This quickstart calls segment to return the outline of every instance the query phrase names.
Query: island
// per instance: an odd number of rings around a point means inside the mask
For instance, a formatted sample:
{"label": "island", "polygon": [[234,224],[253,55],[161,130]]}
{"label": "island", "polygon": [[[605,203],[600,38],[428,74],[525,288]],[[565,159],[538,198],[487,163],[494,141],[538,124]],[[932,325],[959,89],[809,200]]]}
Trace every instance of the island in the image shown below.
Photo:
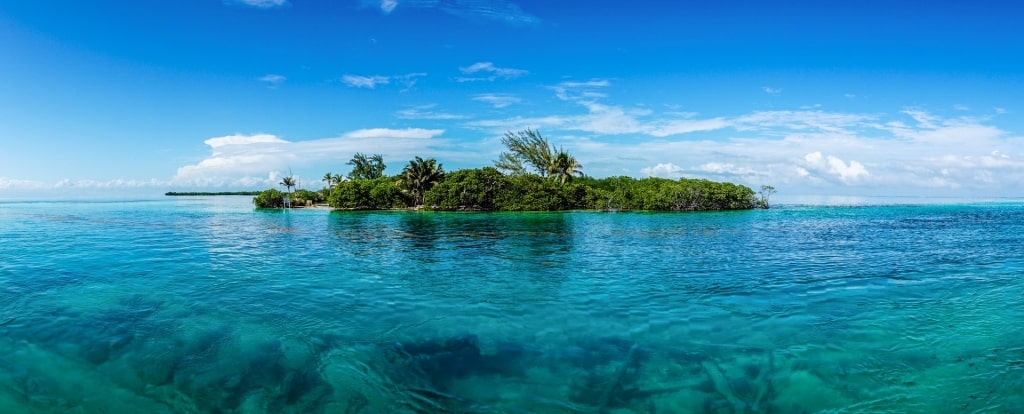
{"label": "island", "polygon": [[507,149],[492,166],[464,169],[448,172],[434,158],[424,159],[418,156],[408,162],[400,174],[387,176],[382,155],[355,154],[347,164],[353,168],[347,176],[326,173],[322,180],[327,184],[322,190],[292,189],[297,185],[293,176],[284,177],[280,184],[287,190],[268,189],[258,194],[253,201],[257,208],[285,208],[324,205],[337,209],[368,210],[410,209],[444,211],[556,211],[579,210],[618,211],[700,211],[769,208],[769,196],[775,192],[774,186],[764,185],[757,194],[747,186],[700,179],[681,178],[676,180],[652,177],[639,179],[625,176],[602,178],[589,177],[582,173],[582,165],[568,152],[552,145],[535,130],[526,130],[506,133],[502,140]]}
{"label": "island", "polygon": [[166,192],[164,196],[255,196],[260,194],[260,191],[242,191],[220,192],[175,192]]}

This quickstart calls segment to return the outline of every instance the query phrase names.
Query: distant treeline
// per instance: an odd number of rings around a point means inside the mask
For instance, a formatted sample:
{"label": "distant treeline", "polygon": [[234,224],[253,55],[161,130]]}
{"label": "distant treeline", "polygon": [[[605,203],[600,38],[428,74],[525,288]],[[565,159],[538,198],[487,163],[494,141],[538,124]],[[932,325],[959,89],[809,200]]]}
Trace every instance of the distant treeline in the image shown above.
{"label": "distant treeline", "polygon": [[260,191],[237,191],[233,192],[166,192],[164,196],[255,196],[260,194]]}

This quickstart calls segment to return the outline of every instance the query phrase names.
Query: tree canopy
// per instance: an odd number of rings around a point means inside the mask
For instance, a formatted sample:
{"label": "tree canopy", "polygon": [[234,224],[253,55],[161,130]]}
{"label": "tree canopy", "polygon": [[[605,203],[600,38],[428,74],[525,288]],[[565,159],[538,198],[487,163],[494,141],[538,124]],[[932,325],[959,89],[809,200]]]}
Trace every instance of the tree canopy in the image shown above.
{"label": "tree canopy", "polygon": [[425,160],[417,156],[407,164],[402,173],[405,185],[412,197],[413,202],[417,205],[422,205],[423,201],[423,194],[444,179],[444,171],[442,165],[438,163],[433,158]]}
{"label": "tree canopy", "polygon": [[386,168],[381,154],[376,154],[369,156],[362,153],[356,153],[353,157],[347,164],[354,166],[348,177],[353,180],[371,180],[383,177],[383,173]]}
{"label": "tree canopy", "polygon": [[553,158],[553,150],[548,141],[537,131],[530,129],[515,132],[507,132],[502,138],[502,144],[506,146],[507,151],[501,153],[495,164],[496,168],[510,175],[519,175],[528,172],[528,168],[541,177],[546,177],[549,173]]}
{"label": "tree canopy", "polygon": [[[492,167],[465,169],[447,173],[437,159],[417,157],[408,162],[399,175],[385,176],[383,158],[379,153],[369,157],[357,152],[349,163],[355,167],[349,181],[340,180],[340,176],[328,173],[322,179],[331,186],[324,192],[297,190],[292,196],[296,203],[326,201],[332,208],[355,209],[421,208],[429,210],[527,211],[594,210],[692,211],[767,208],[769,196],[776,191],[773,186],[762,186],[758,194],[746,186],[699,179],[632,178],[623,176],[598,179],[584,175],[579,161],[565,150],[555,148],[537,132],[529,129],[515,133],[508,132],[502,140],[508,149]],[[253,199],[257,207],[281,207],[286,193],[271,188]],[[289,175],[280,182],[290,191],[295,184],[295,178]]]}

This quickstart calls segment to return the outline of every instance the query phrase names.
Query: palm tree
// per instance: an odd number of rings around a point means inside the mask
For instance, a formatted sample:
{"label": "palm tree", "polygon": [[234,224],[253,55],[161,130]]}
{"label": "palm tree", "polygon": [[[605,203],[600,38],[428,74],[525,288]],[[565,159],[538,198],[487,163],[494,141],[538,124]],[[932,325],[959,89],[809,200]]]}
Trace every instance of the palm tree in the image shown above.
{"label": "palm tree", "polygon": [[357,152],[347,164],[353,166],[353,170],[349,173],[349,178],[357,180],[370,180],[383,177],[383,172],[386,168],[381,154],[375,154],[371,156]]}
{"label": "palm tree", "polygon": [[289,176],[284,177],[280,183],[281,185],[285,186],[288,193],[288,196],[285,197],[285,207],[290,207],[291,197],[291,188],[296,186],[296,181],[293,176],[289,175]]}
{"label": "palm tree", "polygon": [[336,178],[334,174],[330,172],[327,172],[322,179],[322,181],[325,181],[329,190],[333,185]]}
{"label": "palm tree", "polygon": [[580,168],[584,167],[572,156],[560,148],[557,153],[553,156],[549,165],[548,171],[549,177],[559,180],[562,185],[571,180],[574,176],[578,176],[582,177],[584,175]]}
{"label": "palm tree", "polygon": [[443,166],[437,162],[433,158],[425,160],[416,155],[415,159],[411,160],[403,170],[403,176],[406,186],[412,195],[414,203],[418,206],[423,204],[423,194],[444,179],[444,173]]}

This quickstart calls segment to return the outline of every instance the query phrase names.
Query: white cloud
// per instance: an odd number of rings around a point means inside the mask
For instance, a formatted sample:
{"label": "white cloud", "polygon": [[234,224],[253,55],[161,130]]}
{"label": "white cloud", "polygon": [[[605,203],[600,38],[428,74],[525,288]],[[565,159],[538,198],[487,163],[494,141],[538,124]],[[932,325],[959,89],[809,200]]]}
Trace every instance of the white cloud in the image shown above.
{"label": "white cloud", "polygon": [[820,152],[816,152],[805,154],[804,159],[805,163],[804,167],[805,171],[810,170],[815,170],[835,176],[840,180],[847,183],[856,181],[861,178],[870,175],[861,163],[853,159],[848,163],[837,157],[831,155],[825,156]]}
{"label": "white cloud", "polygon": [[962,104],[958,104],[953,106],[953,108],[958,111],[968,111],[971,109],[967,106]]}
{"label": "white cloud", "polygon": [[403,129],[376,128],[370,129],[363,129],[350,132],[344,135],[345,138],[366,139],[428,139],[443,134],[444,130],[436,129],[407,128]]}
{"label": "white cloud", "polygon": [[504,108],[514,104],[520,103],[521,99],[512,95],[506,94],[480,94],[471,98],[475,101],[484,102],[489,104],[496,108]]}
{"label": "white cloud", "polygon": [[597,88],[605,88],[611,85],[610,81],[603,79],[593,79],[588,81],[565,81],[550,87],[549,88],[555,91],[557,97],[562,100],[570,100],[593,99],[605,97],[603,93],[597,92]]}
{"label": "white cloud", "polygon": [[765,86],[767,87],[762,87],[762,90],[766,93],[770,95],[779,95],[783,92],[781,88],[777,88],[769,87]]}
{"label": "white cloud", "polygon": [[506,79],[514,79],[528,74],[528,70],[496,67],[492,62],[478,62],[466,67],[460,67],[461,72],[468,75],[473,75],[481,72],[489,76],[477,77],[461,77],[455,78],[459,82],[486,81],[492,81],[499,78]]}
{"label": "white cloud", "polygon": [[51,186],[44,182],[33,180],[26,180],[16,179],[0,176],[0,190],[16,189],[23,190],[30,190],[45,189],[51,187]]}
{"label": "white cloud", "polygon": [[645,176],[651,177],[672,178],[680,178],[682,175],[683,169],[675,164],[669,163],[660,163],[653,166],[641,168],[640,172]]}
{"label": "white cloud", "polygon": [[[540,19],[524,11],[517,5],[506,0],[401,0],[402,8],[435,9],[462,18],[472,20],[491,20],[513,25],[531,25],[539,23]],[[378,8],[385,14],[391,13],[399,4],[399,0],[360,0],[361,6]]]}
{"label": "white cloud", "polygon": [[907,108],[901,112],[908,115],[918,123],[921,128],[932,129],[937,128],[936,122],[939,118],[923,110],[915,108]]}
{"label": "white cloud", "polygon": [[414,88],[419,78],[423,77],[428,75],[425,73],[408,73],[410,74],[399,75],[395,75],[391,77],[395,82],[404,86],[401,92],[405,92]]}
{"label": "white cloud", "polygon": [[236,4],[258,8],[267,9],[281,7],[289,3],[287,0],[225,0],[225,3]]}
{"label": "white cloud", "polygon": [[443,112],[439,112],[432,110],[438,105],[434,104],[428,104],[396,111],[395,116],[404,119],[415,119],[438,120],[445,120],[464,119],[466,116]]}
{"label": "white cloud", "polygon": [[996,114],[1006,114],[1007,112],[1007,110],[1005,108],[997,107],[993,109]]}
{"label": "white cloud", "polygon": [[362,76],[345,74],[342,78],[342,81],[347,85],[352,87],[374,89],[379,85],[387,85],[390,81],[390,77],[377,75],[369,76]]}
{"label": "white cloud", "polygon": [[713,118],[709,119],[682,119],[668,120],[655,125],[652,125],[646,129],[647,134],[656,137],[664,137],[695,132],[705,131],[709,131],[726,128],[730,125],[728,121],[723,118]]}
{"label": "white cloud", "polygon": [[416,85],[418,79],[427,75],[426,73],[411,73],[407,74],[385,76],[381,75],[365,76],[347,74],[342,77],[342,82],[351,87],[361,88],[374,89],[378,86],[383,85],[395,84],[404,86],[402,93],[411,89]]}
{"label": "white cloud", "polygon": [[445,130],[412,128],[399,129],[379,128],[354,130],[338,137],[301,141],[288,141],[276,136],[267,134],[247,135],[239,134],[208,139],[204,142],[211,148],[211,153],[198,162],[180,167],[169,183],[178,186],[201,187],[217,187],[247,183],[274,186],[275,172],[285,171],[292,168],[304,170],[319,168],[326,171],[344,164],[355,152],[380,153],[389,158],[405,159],[438,151],[435,146],[442,145],[445,141],[437,139]]}
{"label": "white cloud", "polygon": [[261,82],[267,83],[273,85],[277,85],[285,81],[286,77],[281,75],[275,74],[267,74],[257,79]]}
{"label": "white cloud", "polygon": [[701,172],[719,175],[731,175],[735,176],[744,175],[759,175],[760,173],[756,170],[749,167],[738,166],[731,163],[710,162],[699,166],[694,170]]}
{"label": "white cloud", "polygon": [[820,110],[808,111],[758,111],[735,118],[730,123],[737,129],[743,131],[771,130],[820,131],[839,133],[845,133],[854,128],[863,126],[868,122],[874,120],[874,116],[825,112]]}
{"label": "white cloud", "polygon": [[992,125],[989,118],[964,116],[945,118],[916,107],[895,114],[830,112],[821,110],[756,111],[740,115],[703,118],[693,113],[679,113],[679,107],[671,107],[673,112],[656,112],[647,107],[629,107],[605,103],[604,91],[611,85],[607,80],[569,81],[550,87],[558,98],[577,105],[579,109],[528,117],[467,121],[464,126],[495,133],[526,128],[540,129],[557,145],[564,145],[587,166],[587,174],[597,176],[616,175],[628,172],[669,177],[684,176],[737,182],[756,187],[766,183],[789,189],[795,194],[925,194],[942,188],[969,193],[1020,194],[1024,189],[1024,137],[1015,137]]}

